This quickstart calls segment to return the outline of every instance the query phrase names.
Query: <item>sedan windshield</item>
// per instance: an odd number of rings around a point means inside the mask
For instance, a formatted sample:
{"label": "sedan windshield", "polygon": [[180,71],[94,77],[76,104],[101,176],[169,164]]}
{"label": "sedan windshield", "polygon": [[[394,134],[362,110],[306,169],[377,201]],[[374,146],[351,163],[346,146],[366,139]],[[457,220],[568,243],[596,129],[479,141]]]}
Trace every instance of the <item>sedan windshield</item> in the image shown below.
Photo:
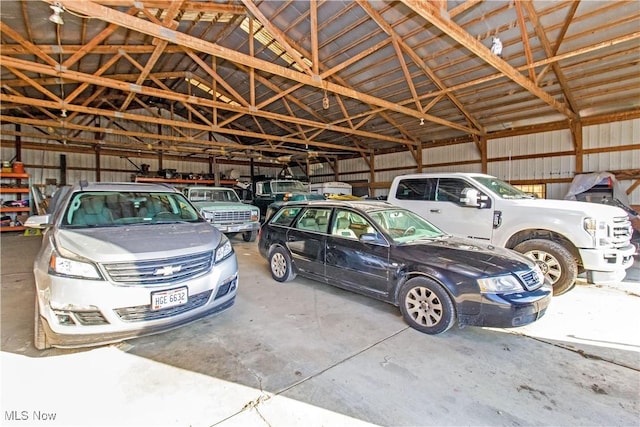
{"label": "sedan windshield", "polygon": [[383,230],[397,243],[406,243],[416,240],[440,238],[447,235],[425,219],[412,212],[404,209],[385,209],[371,212],[370,216],[378,226]]}
{"label": "sedan windshield", "polygon": [[102,191],[100,192],[79,192],[72,196],[62,219],[61,225],[74,228],[110,226],[167,222],[196,221],[201,220],[197,212],[181,193],[166,193],[116,192]]}

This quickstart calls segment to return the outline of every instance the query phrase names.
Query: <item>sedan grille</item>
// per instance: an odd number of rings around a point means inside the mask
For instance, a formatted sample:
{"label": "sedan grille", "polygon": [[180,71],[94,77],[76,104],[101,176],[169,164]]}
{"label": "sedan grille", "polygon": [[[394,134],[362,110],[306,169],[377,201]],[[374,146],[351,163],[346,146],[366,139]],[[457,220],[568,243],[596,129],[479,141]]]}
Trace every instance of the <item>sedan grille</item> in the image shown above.
{"label": "sedan grille", "polygon": [[150,260],[107,264],[102,264],[112,281],[120,284],[135,285],[153,285],[180,282],[204,274],[210,270],[213,262],[213,252],[205,252],[197,254],[175,257]]}
{"label": "sedan grille", "polygon": [[214,211],[214,223],[231,223],[246,222],[251,220],[251,211]]}
{"label": "sedan grille", "polygon": [[529,271],[519,272],[516,273],[525,287],[528,291],[532,291],[540,287],[543,283],[539,279],[538,275],[536,274],[534,270],[527,270]]}
{"label": "sedan grille", "polygon": [[121,320],[128,322],[147,321],[172,317],[200,307],[207,303],[212,292],[211,290],[206,291],[189,297],[187,304],[171,307],[159,310],[151,310],[151,305],[146,305],[121,308],[114,310]]}

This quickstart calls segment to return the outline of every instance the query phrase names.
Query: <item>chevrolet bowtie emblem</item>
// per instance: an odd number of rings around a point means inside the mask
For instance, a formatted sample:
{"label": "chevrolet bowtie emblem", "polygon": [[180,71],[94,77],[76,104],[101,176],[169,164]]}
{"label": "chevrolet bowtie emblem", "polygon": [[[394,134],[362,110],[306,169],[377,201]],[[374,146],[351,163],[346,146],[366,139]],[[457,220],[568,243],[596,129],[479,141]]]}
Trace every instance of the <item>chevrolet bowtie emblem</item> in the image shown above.
{"label": "chevrolet bowtie emblem", "polygon": [[154,271],[153,275],[159,276],[160,275],[165,276],[169,276],[180,271],[181,271],[181,265],[177,265],[179,266],[166,266],[155,271]]}

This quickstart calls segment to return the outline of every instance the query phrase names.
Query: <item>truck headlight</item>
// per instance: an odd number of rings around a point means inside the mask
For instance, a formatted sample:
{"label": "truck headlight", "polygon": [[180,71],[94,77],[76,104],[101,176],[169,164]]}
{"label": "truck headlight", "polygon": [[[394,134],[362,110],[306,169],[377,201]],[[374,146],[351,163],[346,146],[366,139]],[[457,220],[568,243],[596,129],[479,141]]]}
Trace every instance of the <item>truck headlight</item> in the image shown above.
{"label": "truck headlight", "polygon": [[498,276],[479,279],[477,281],[478,284],[482,293],[510,293],[523,291],[523,287],[515,277],[511,275],[505,275],[503,276]]}
{"label": "truck headlight", "polygon": [[251,221],[258,221],[259,219],[259,210],[252,210],[251,213]]}
{"label": "truck headlight", "polygon": [[92,263],[84,262],[63,257],[54,252],[50,257],[49,268],[49,273],[55,275],[87,279],[98,280],[102,278],[96,268]]}
{"label": "truck headlight", "polygon": [[216,249],[215,254],[214,263],[216,264],[229,257],[233,252],[232,246],[228,238],[223,234],[220,243]]}
{"label": "truck headlight", "polygon": [[209,222],[213,222],[215,216],[214,212],[208,211],[203,209],[203,210],[200,211],[203,218]]}
{"label": "truck headlight", "polygon": [[597,221],[595,218],[587,217],[583,219],[583,226],[585,230],[592,238],[594,246],[608,246],[612,243],[608,235],[606,222],[602,221]]}

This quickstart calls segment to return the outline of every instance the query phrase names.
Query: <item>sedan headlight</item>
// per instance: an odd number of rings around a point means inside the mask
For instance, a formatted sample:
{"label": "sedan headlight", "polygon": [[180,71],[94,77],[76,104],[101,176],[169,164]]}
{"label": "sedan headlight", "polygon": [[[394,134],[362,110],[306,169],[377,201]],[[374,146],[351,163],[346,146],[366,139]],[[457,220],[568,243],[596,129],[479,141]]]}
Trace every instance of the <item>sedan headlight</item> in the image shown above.
{"label": "sedan headlight", "polygon": [[490,277],[477,280],[479,286],[482,293],[507,293],[520,292],[524,290],[517,278],[512,275],[506,275],[502,276]]}
{"label": "sedan headlight", "polygon": [[101,275],[93,264],[63,257],[55,253],[53,253],[50,258],[49,267],[49,273],[55,275],[80,278],[98,280],[102,279]]}
{"label": "sedan headlight", "polygon": [[214,263],[216,264],[229,257],[233,252],[232,246],[228,238],[222,233],[222,238],[215,252],[215,256]]}

